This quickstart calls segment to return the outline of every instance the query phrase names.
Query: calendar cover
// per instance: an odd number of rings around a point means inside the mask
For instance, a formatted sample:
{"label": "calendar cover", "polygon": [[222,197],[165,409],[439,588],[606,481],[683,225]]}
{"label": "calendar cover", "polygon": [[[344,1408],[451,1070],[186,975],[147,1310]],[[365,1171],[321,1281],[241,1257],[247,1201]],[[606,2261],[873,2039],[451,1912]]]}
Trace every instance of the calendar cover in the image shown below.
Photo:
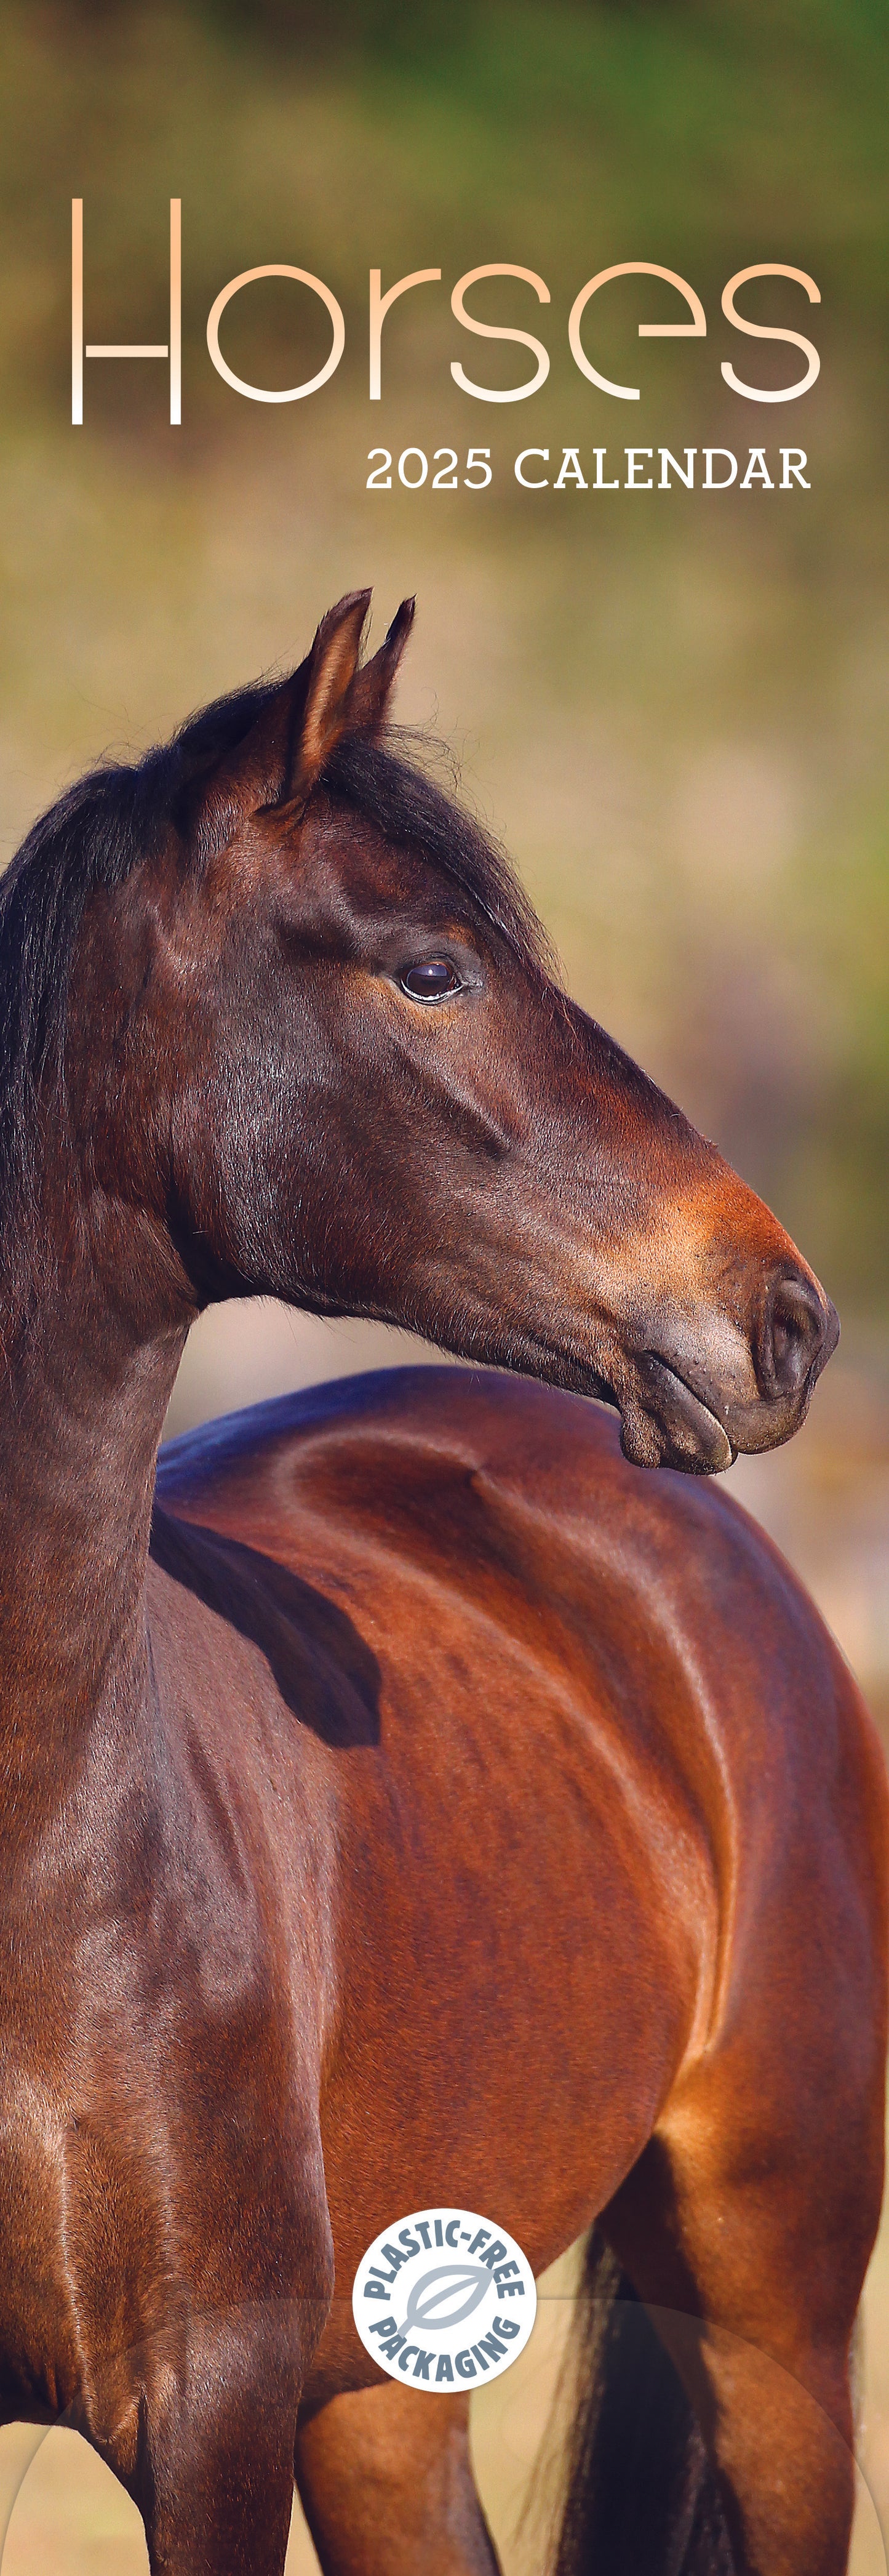
{"label": "calendar cover", "polygon": [[[684,1111],[774,1212],[840,1311],[843,1338],[796,1439],[731,1466],[726,1482],[800,1574],[865,1692],[878,1726],[889,1727],[889,881],[886,856],[887,442],[885,106],[889,31],[878,0],[448,0],[166,0],[86,0],[32,8],[4,6],[2,343],[3,863],[41,811],[101,758],[131,762],[221,695],[292,672],[335,602],[370,592],[365,651],[379,650],[403,600],[417,602],[392,708],[407,755],[511,857],[574,998]],[[543,2576],[553,2558],[580,2259],[569,2249],[538,2285],[536,2322],[517,2359],[472,2394],[472,2456],[490,2550],[507,2576]],[[428,1335],[253,1298],[216,1301],[191,1332],[168,1410],[168,1437],[286,1391],[441,1357]],[[77,2431],[40,2422],[0,2429],[3,2576],[134,2575],[149,2563],[137,2504]],[[857,2337],[859,2492],[851,2564],[857,2576],[884,2569],[889,2512],[889,2239],[878,2238]],[[297,2498],[287,2576],[320,2563]],[[452,2532],[448,2570],[483,2565]],[[735,2534],[737,2568],[768,2569]]]}

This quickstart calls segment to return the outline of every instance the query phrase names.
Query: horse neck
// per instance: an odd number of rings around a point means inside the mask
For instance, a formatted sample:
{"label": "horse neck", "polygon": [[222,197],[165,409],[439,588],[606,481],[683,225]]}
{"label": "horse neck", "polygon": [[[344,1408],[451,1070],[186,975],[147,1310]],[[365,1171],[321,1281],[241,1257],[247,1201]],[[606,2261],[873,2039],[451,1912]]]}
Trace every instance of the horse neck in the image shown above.
{"label": "horse neck", "polygon": [[[12,1730],[38,1759],[41,1739],[61,1755],[63,1734],[81,1731],[102,1707],[131,1708],[147,1674],[146,1579],[156,1454],[190,1316],[175,1299],[160,1295],[129,1220],[129,1240],[117,1239],[118,1277],[111,1280],[94,1242],[75,1223],[64,1253],[35,1262],[28,1295],[0,1293],[0,1339],[6,1395],[0,1414],[0,1740]],[[134,1278],[142,1313],[132,1311]]]}

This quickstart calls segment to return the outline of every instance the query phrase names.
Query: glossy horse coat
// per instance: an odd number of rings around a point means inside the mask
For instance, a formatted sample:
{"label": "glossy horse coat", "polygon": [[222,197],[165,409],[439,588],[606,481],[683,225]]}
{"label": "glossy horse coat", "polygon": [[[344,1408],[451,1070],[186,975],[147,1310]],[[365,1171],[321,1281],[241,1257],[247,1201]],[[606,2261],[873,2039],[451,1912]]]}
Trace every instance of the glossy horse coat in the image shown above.
{"label": "glossy horse coat", "polygon": [[[141,2505],[154,2576],[281,2576],[295,2469],[328,2576],[463,2575],[495,2564],[469,2476],[464,2405],[380,2384],[350,2325],[350,2280],[367,2240],[401,2211],[449,2196],[502,2218],[540,2268],[595,2219],[654,2318],[694,2408],[648,2518],[651,2568],[841,2576],[850,2512],[848,2345],[880,2196],[886,1810],[879,1758],[847,1671],[780,1559],[720,1494],[627,1461],[707,1471],[793,1430],[836,1335],[832,1309],[781,1228],[682,1116],[550,982],[534,927],[503,864],[463,816],[379,740],[408,612],[362,668],[363,594],[332,611],[295,678],[212,709],[135,770],[97,773],[36,828],[3,889],[3,1543],[0,1558],[4,1967],[0,2135],[0,2380],[7,2414],[64,2414],[100,2447]],[[157,1440],[189,1321],[208,1299],[254,1291],[407,1321],[463,1355],[554,1382],[535,1387],[485,1373],[407,1372],[263,1409],[165,1453],[149,1554]],[[585,2398],[560,2563],[638,2568],[641,2548],[608,2493]],[[581,1394],[618,1406],[624,1454],[607,1420]]]}

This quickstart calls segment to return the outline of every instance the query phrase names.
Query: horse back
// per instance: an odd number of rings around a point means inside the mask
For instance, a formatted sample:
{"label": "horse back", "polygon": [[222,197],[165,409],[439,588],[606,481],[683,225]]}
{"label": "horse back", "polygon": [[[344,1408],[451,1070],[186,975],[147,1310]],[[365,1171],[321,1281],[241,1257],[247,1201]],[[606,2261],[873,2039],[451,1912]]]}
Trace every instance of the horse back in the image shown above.
{"label": "horse back", "polygon": [[604,1821],[625,1852],[645,1850],[651,1902],[667,1904],[688,2009],[682,2045],[697,2046],[732,2009],[737,1979],[751,1992],[751,1943],[770,1975],[762,1915],[811,1924],[813,1907],[874,1923],[886,1877],[886,1794],[882,1757],[864,1705],[834,1640],[778,1550],[721,1487],[666,1471],[642,1473],[622,1458],[615,1424],[602,1407],[549,1388],[486,1371],[415,1368],[373,1374],[286,1397],[191,1434],[162,1451],[157,1488],[164,1507],[300,1584],[343,1621],[380,1676],[381,1746],[405,1802],[427,1806],[443,1759],[498,1772],[513,1835],[533,1839],[533,1818],[555,1798],[553,1832],[569,1844],[568,1808],[581,1809],[591,1849]]}

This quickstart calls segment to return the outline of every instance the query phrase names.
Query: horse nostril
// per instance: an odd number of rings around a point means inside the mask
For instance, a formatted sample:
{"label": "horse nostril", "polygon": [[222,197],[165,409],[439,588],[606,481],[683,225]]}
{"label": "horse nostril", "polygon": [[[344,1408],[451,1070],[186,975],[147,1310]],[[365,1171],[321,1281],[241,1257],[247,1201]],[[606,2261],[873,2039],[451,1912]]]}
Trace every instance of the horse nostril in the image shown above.
{"label": "horse nostril", "polygon": [[765,1393],[776,1395],[791,1395],[801,1391],[829,1357],[838,1339],[839,1323],[832,1305],[822,1301],[813,1283],[796,1272],[779,1272],[769,1290],[763,1320],[760,1355],[761,1375]]}

